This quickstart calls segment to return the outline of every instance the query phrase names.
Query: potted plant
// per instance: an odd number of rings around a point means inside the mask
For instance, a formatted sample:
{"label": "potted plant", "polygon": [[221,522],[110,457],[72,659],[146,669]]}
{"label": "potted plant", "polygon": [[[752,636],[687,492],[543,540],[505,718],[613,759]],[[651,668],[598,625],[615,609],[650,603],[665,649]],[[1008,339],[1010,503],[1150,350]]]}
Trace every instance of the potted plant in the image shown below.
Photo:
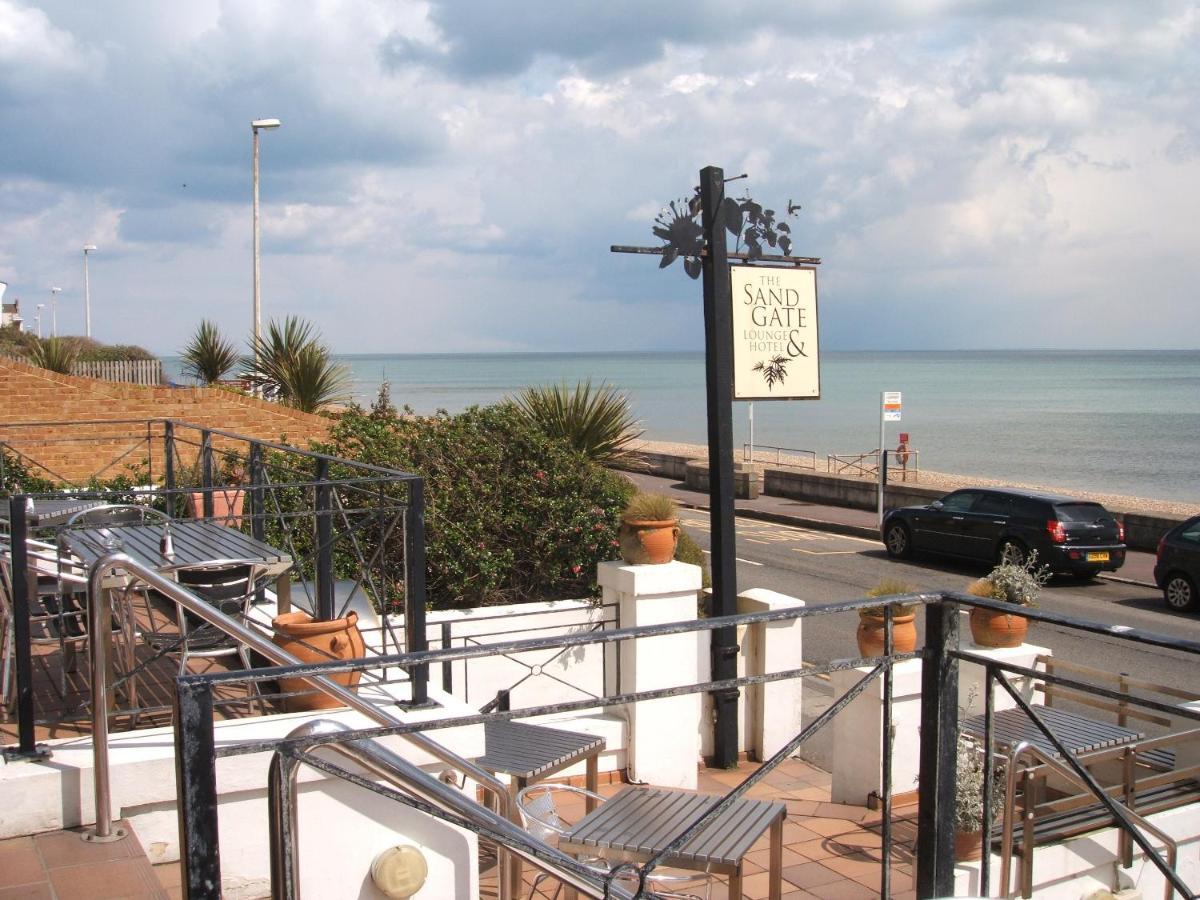
{"label": "potted plant", "polygon": [[[982,835],[984,772],[984,754],[974,742],[960,732],[957,743],[956,788],[955,797],[955,857],[959,860],[974,860],[982,857]],[[995,800],[1000,779],[994,778],[992,813],[994,818],[999,808]]]}
{"label": "potted plant", "polygon": [[[885,605],[865,607],[859,610],[859,622],[856,636],[860,657],[872,657],[882,655],[885,648]],[[893,652],[903,653],[912,652],[916,648],[917,635],[915,623],[917,604],[913,603],[892,604]],[[867,592],[868,597],[879,598],[916,592],[915,586],[899,579],[885,578]]]}
{"label": "potted plant", "polygon": [[[1037,566],[1035,550],[1023,564],[1005,563],[997,566],[986,576],[968,586],[967,593],[973,596],[1000,601],[1019,607],[1036,607],[1041,588],[1049,578],[1048,566]],[[1028,627],[1028,619],[1018,613],[972,607],[969,618],[973,641],[979,646],[1000,648],[1020,646],[1024,642]]]}
{"label": "potted plant", "polygon": [[675,500],[663,494],[640,493],[631,498],[621,515],[621,523],[618,534],[621,556],[624,561],[631,564],[663,564],[671,562],[674,557],[679,533],[678,520],[678,506]]}
{"label": "potted plant", "polygon": [[[219,467],[218,477],[222,486],[211,489],[213,508],[212,520],[218,523],[235,527],[240,526],[244,503],[245,491],[241,486],[245,480],[245,471],[241,460],[233,453],[223,454]],[[188,512],[194,518],[202,518],[204,514],[204,497],[207,492],[202,490],[189,493],[187,500]],[[199,476],[200,462],[197,457],[193,482],[198,485],[202,481]]]}

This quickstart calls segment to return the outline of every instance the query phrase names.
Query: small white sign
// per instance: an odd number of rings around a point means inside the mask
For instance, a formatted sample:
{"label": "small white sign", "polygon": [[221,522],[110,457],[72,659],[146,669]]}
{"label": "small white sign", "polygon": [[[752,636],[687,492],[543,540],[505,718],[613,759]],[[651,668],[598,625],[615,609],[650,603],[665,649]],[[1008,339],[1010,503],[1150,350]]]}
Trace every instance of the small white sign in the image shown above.
{"label": "small white sign", "polygon": [[902,393],[898,391],[883,392],[883,421],[901,421],[902,403]]}
{"label": "small white sign", "polygon": [[730,269],[732,297],[734,400],[820,399],[816,272],[811,269],[732,265]]}

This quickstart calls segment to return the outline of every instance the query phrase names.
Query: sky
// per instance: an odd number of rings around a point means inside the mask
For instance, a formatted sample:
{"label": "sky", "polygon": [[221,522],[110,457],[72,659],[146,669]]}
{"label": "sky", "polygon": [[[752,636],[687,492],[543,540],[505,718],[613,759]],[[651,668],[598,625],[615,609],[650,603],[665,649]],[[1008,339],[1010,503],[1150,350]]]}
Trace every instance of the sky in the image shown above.
{"label": "sky", "polygon": [[29,320],[57,285],[59,334],[83,333],[83,244],[98,245],[89,260],[94,337],[174,354],[206,316],[243,344],[252,319],[251,119],[277,117],[284,125],[261,136],[263,319],[295,314],[311,320],[336,352],[441,352],[697,350],[704,346],[700,288],[677,264],[660,272],[653,257],[611,254],[610,244],[656,245],[652,220],[669,201],[689,197],[704,165],[750,176],[727,187],[778,210],[797,202],[793,253],[818,257],[822,349],[1189,348],[1200,346],[1200,268],[1196,224],[1200,198],[1200,3],[1165,0],[812,0],[804,3],[539,0],[384,0],[104,2],[0,0],[0,277]]}

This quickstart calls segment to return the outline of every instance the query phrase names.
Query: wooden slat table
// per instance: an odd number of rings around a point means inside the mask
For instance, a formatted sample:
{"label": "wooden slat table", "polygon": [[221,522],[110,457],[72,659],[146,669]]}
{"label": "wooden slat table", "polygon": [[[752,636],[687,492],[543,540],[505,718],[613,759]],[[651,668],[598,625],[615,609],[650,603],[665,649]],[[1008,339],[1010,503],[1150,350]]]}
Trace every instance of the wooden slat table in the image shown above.
{"label": "wooden slat table", "polygon": [[[1133,743],[1144,738],[1144,734],[1113,724],[1097,721],[1056,708],[1035,705],[1034,710],[1071,754],[1079,754]],[[1041,752],[1055,759],[1059,754],[1037,725],[1018,707],[995,712],[993,719],[993,746],[1005,752],[1023,741],[1030,743]],[[984,714],[965,719],[962,724],[965,732],[982,740],[984,736]]]}
{"label": "wooden slat table", "polygon": [[[35,498],[33,511],[25,516],[29,527],[42,528],[64,525],[75,514],[102,505],[104,501],[93,499],[82,499],[74,497],[65,496],[49,498]],[[4,503],[2,518],[7,519],[8,507]]]}
{"label": "wooden slat table", "polygon": [[166,559],[158,552],[164,525],[158,524],[114,525],[65,530],[59,534],[60,545],[80,560],[84,568],[111,551],[107,541],[113,536],[120,538],[121,550],[149,567],[162,570],[183,566],[199,565],[220,560],[260,560],[267,566],[268,574],[278,576],[288,571],[293,563],[291,557],[283,551],[234,529],[205,520],[175,520],[169,525],[175,555]]}
{"label": "wooden slat table", "polygon": [[[606,746],[605,738],[594,735],[514,721],[485,721],[485,753],[474,761],[479,766],[492,774],[502,773],[510,776],[509,791],[514,809],[519,791],[581,760],[586,761],[586,789],[595,793],[598,786],[598,755]],[[514,856],[512,862],[512,883],[519,896],[521,883],[521,861]],[[586,805],[589,812],[595,807],[595,802],[589,798]]]}
{"label": "wooden slat table", "polygon": [[[663,788],[628,787],[579,821],[560,841],[560,849],[567,853],[601,857],[614,862],[644,863],[656,855],[707,809],[721,798],[716,796]],[[765,831],[770,830],[769,897],[774,900],[781,897],[782,829],[787,812],[785,803],[741,798],[735,802],[682,847],[661,860],[663,866],[728,875],[730,898],[742,897],[743,858]]]}

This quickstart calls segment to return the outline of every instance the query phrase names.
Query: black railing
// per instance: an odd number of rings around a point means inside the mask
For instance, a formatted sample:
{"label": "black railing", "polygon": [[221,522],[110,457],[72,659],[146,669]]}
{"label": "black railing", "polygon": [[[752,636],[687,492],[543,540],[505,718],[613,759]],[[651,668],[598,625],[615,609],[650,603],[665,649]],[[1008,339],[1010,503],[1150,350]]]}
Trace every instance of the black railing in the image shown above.
{"label": "black railing", "polygon": [[[906,595],[882,601],[886,608],[885,647],[892,648],[891,617],[896,604],[920,603],[927,608],[925,646],[919,653],[886,653],[879,658],[841,660],[825,665],[644,691],[609,694],[604,703],[611,706],[819,675],[864,666],[870,671],[756,771],[679,832],[672,845],[679,844],[766,777],[775,766],[793,754],[877,678],[883,681],[881,897],[891,894],[891,689],[893,664],[911,658],[923,659],[916,890],[922,898],[953,894],[956,766],[959,749],[958,670],[961,662],[988,666],[989,679],[1005,681],[1005,674],[1043,679],[1046,674],[976,656],[958,646],[959,613],[973,606],[1010,609],[994,602],[957,593]],[[330,674],[362,668],[364,663],[345,662],[320,665],[184,676],[177,681],[177,761],[179,794],[201,799],[183,808],[181,841],[185,846],[206,848],[207,858],[185,861],[185,889],[191,898],[217,896],[219,877],[215,776],[217,758],[272,750],[304,755],[322,743],[371,740],[395,734],[430,732],[497,719],[513,719],[588,709],[596,701],[587,699],[348,732],[216,746],[211,708],[214,689],[232,683],[317,673]],[[877,598],[659,625],[541,637],[480,646],[462,646],[398,655],[385,661],[390,665],[411,667],[505,655],[619,642],[680,633],[841,614],[882,603]],[[1085,632],[1200,656],[1200,643],[1032,610],[1023,610],[1030,618]],[[1172,885],[1185,897],[1196,897],[1147,840],[1139,835],[1133,838]],[[1115,823],[1127,831],[1137,830],[1131,818],[1121,815],[1118,804],[1091,778],[1096,801],[1112,808]],[[1200,712],[1146,699],[1145,704],[1183,718],[1200,720]],[[1066,678],[1051,677],[1054,682],[1101,695],[1117,693]],[[984,745],[991,747],[991,700],[989,691]],[[1122,701],[1138,706],[1144,699],[1124,692]],[[469,826],[481,835],[495,837],[490,828]],[[647,873],[655,864],[653,860],[639,869]],[[989,876],[982,874],[984,892]]]}
{"label": "black railing", "polygon": [[[37,607],[37,583],[27,579],[26,538],[35,536],[54,541],[65,525],[61,519],[48,525],[38,518],[38,511],[59,504],[68,496],[87,502],[132,504],[155,509],[174,519],[188,517],[213,519],[280,550],[291,562],[278,599],[282,612],[293,597],[308,606],[315,619],[341,618],[355,597],[365,597],[379,614],[382,648],[425,650],[424,482],[418,476],[224,431],[171,420],[128,422],[81,422],[78,435],[69,423],[29,423],[19,427],[31,433],[35,424],[55,428],[54,437],[0,441],[1,474],[12,494],[0,515],[7,520],[8,540],[3,552],[11,559],[15,692],[20,744],[5,753],[19,758],[37,756],[29,626],[31,608]],[[410,669],[410,700],[415,706],[428,703],[427,665]],[[73,478],[67,480],[53,460],[82,456],[91,460],[89,471],[74,463]],[[62,721],[82,711],[69,709],[45,722]],[[217,510],[217,501],[235,505],[229,513]],[[123,710],[137,715],[149,711],[140,707]],[[142,659],[138,672],[154,661]]]}

